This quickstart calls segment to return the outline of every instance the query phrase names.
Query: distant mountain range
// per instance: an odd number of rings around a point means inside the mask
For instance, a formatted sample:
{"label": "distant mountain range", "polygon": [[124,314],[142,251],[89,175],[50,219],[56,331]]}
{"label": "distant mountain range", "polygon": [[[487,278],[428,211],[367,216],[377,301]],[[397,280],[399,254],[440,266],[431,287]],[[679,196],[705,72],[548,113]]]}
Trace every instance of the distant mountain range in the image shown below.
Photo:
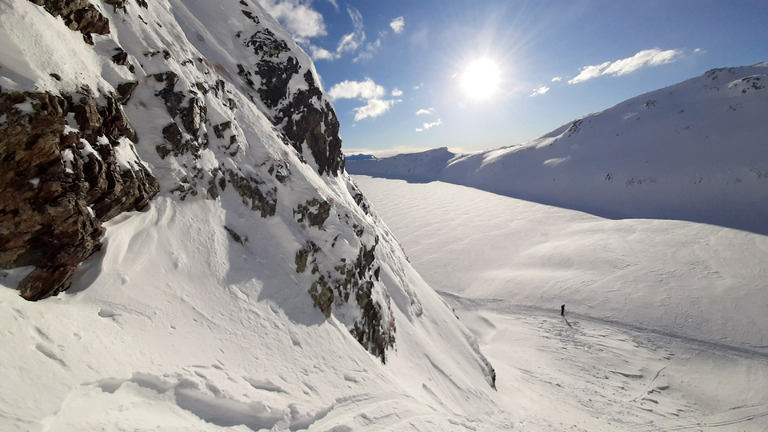
{"label": "distant mountain range", "polygon": [[454,154],[445,148],[379,159],[360,155],[347,158],[346,168],[349,173],[408,180],[414,182],[442,181],[469,186],[516,198],[583,211],[610,218],[645,218],[690,220],[768,234],[768,65],[768,61],[750,66],[714,69],[698,77],[630,99],[604,111],[583,117],[525,144],[469,154]]}

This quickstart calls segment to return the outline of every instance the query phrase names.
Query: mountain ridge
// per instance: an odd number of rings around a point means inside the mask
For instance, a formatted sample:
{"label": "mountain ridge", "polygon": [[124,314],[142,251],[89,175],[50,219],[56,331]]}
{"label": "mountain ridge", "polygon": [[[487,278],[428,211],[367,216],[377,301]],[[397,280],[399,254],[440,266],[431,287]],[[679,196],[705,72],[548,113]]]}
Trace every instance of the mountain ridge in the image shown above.
{"label": "mountain ridge", "polygon": [[768,109],[765,86],[768,81],[768,68],[764,62],[752,66],[714,69],[696,78],[633,98],[609,108],[566,124],[529,143],[463,155],[438,150],[373,160],[350,161],[347,168],[350,173],[423,181],[437,180],[474,187],[503,195],[579,210],[611,218],[652,218],[688,220],[715,224],[767,234],[765,219],[768,188],[766,184],[768,149],[764,139],[768,132],[760,116]]}

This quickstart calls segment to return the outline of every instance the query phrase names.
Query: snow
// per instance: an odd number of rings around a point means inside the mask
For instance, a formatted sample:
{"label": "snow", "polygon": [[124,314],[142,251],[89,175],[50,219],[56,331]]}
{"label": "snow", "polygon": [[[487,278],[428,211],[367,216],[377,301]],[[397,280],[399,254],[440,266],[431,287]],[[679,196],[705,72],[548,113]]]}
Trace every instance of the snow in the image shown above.
{"label": "snow", "polygon": [[[509,198],[461,186],[437,182],[423,184],[354,175],[354,179],[401,242],[415,268],[454,307],[462,322],[472,330],[497,371],[498,401],[524,430],[721,430],[764,431],[768,426],[768,333],[763,315],[768,305],[766,292],[768,236],[692,222],[636,219],[610,220],[579,212]],[[562,303],[566,304],[565,319],[558,314]]]}
{"label": "snow", "polygon": [[[118,427],[143,428],[158,426],[188,430],[211,430],[240,425],[240,430],[293,429],[326,430],[340,426],[382,428],[409,425],[415,430],[451,429],[453,423],[477,424],[481,413],[495,413],[497,426],[505,417],[491,402],[492,392],[471,365],[472,357],[453,346],[451,362],[445,355],[444,339],[460,343],[464,337],[441,301],[412,270],[389,267],[382,272],[408,282],[429,315],[419,319],[397,310],[398,347],[386,365],[360,348],[341,322],[332,317],[328,322],[311,304],[293,276],[282,273],[282,261],[293,258],[288,236],[279,220],[266,220],[249,229],[244,214],[225,210],[212,201],[181,202],[160,197],[147,212],[121,215],[108,223],[104,250],[82,265],[72,290],[36,305],[25,302],[11,289],[0,289],[5,349],[0,357],[3,376],[0,404],[6,413],[0,416],[4,430],[87,430]],[[244,247],[231,241],[222,226],[232,226],[250,239]],[[10,288],[19,276],[1,282]]]}
{"label": "snow", "polygon": [[34,112],[34,109],[32,104],[32,100],[28,99],[24,102],[13,105],[15,109],[19,110],[22,114],[30,114]]}
{"label": "snow", "polygon": [[74,173],[73,168],[74,159],[74,155],[71,149],[68,148],[61,151],[61,157],[64,163],[66,172],[72,174]]}
{"label": "snow", "polygon": [[[282,431],[414,430],[600,430],[738,427],[747,431],[766,428],[766,333],[759,312],[765,310],[765,237],[744,231],[678,221],[610,220],[441,184],[411,184],[359,179],[400,238],[418,271],[408,262],[398,240],[380,218],[357,205],[348,175],[318,177],[316,164],[305,150],[306,161],[280,138],[258,96],[237,75],[237,65],[261,60],[235,36],[255,26],[242,12],[243,6],[258,14],[261,26],[286,40],[304,71],[316,72],[309,59],[258,3],[179,0],[148,1],[148,10],[126,1],[126,14],[98,1],[96,7],[110,19],[111,35],[95,37],[93,47],[39,7],[25,0],[0,1],[0,85],[6,90],[71,94],[87,84],[98,96],[131,79],[140,83],[124,110],[141,140],[135,145],[124,139],[114,148],[122,168],[145,162],[157,178],[162,191],[144,211],[121,214],[106,223],[102,249],[79,266],[71,290],[35,304],[21,300],[14,288],[33,268],[0,270],[0,428],[4,431],[92,430]],[[310,241],[323,247],[316,260],[324,269],[355,258],[360,249],[375,244],[380,277],[373,281],[372,297],[391,307],[382,320],[394,319],[396,342],[385,363],[365,350],[348,330],[361,311],[354,303],[336,307],[327,320],[306,292],[316,275],[296,272],[296,252]],[[214,135],[199,157],[160,157],[155,146],[163,142],[162,129],[173,120],[156,92],[164,86],[151,75],[170,71],[178,75],[176,89],[204,100],[209,119],[232,124],[239,151],[224,150]],[[569,124],[539,142],[460,158],[445,149],[399,161],[409,164],[409,178],[427,182],[445,169],[492,168],[509,157],[538,148],[537,170],[571,169],[596,154],[560,152]],[[261,218],[230,186],[215,199],[205,199],[207,183],[182,201],[171,189],[214,166],[263,180],[278,198],[274,217]],[[748,122],[760,118],[761,93],[736,86],[724,93]],[[334,203],[322,228],[296,223],[295,209],[313,198]],[[745,185],[760,192],[763,154],[755,150],[752,165],[733,168]],[[285,184],[262,174],[267,164],[280,162],[291,175]],[[108,58],[118,44],[126,50],[136,75]],[[688,116],[726,106],[715,96],[686,111]],[[490,388],[483,350],[499,370],[498,392]],[[196,83],[211,84],[223,81],[223,98],[197,92]],[[753,69],[747,76],[725,71],[715,87],[763,72]],[[75,156],[69,148],[61,155],[70,170]],[[402,193],[382,201],[377,194],[400,189]],[[288,92],[298,91],[305,83],[294,79]],[[637,180],[662,175],[630,172]],[[567,303],[566,323],[555,310]],[[619,110],[649,116],[641,107]],[[714,131],[700,129],[697,140]],[[366,228],[361,236],[351,226]]]}
{"label": "snow", "polygon": [[[68,29],[61,18],[54,18],[42,8],[24,0],[8,0],[0,3],[0,15],[14,19],[3,19],[3,25],[0,31],[0,62],[3,77],[0,83],[5,90],[26,91],[46,91],[56,94],[62,92],[74,92],[84,85],[88,85],[98,96],[103,91],[113,90],[112,86],[101,77],[102,71],[111,71],[117,69],[109,57],[100,57],[90,46],[85,43],[81,34]],[[60,80],[53,78],[50,73],[59,74]]]}

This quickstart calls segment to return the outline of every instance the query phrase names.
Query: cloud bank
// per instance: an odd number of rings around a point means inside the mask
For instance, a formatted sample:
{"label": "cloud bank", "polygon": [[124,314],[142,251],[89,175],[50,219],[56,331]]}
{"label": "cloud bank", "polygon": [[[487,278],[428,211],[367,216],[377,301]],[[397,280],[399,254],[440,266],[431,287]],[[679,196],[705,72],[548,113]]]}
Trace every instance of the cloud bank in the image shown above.
{"label": "cloud bank", "polygon": [[676,61],[683,54],[682,50],[672,50],[651,49],[641,51],[631,57],[611,62],[609,61],[599,65],[586,66],[580,69],[579,75],[567,82],[570,84],[575,84],[587,81],[594,78],[605,75],[619,76],[633,72],[643,67],[650,66],[655,66],[670,63]]}

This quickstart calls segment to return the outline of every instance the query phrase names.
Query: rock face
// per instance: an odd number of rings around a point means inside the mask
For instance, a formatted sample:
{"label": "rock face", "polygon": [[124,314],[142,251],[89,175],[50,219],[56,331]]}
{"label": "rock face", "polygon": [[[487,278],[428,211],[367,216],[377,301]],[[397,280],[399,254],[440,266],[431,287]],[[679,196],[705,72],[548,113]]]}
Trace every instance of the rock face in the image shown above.
{"label": "rock face", "polygon": [[[125,211],[143,208],[158,191],[158,184],[147,168],[136,157],[132,142],[136,140],[136,135],[114,96],[108,97],[106,105],[98,105],[88,89],[83,89],[82,94],[64,97],[43,93],[0,92],[0,128],[3,143],[0,149],[0,265],[3,269],[33,265],[38,267],[18,286],[22,296],[29,300],[39,300],[69,288],[75,267],[100,247],[101,223]],[[70,118],[75,124],[67,124]]]}
{"label": "rock face", "polygon": [[[291,276],[286,290],[294,289],[327,318],[335,315],[367,351],[384,361],[395,340],[395,320],[381,256],[390,255],[395,242],[378,223],[364,197],[345,175],[338,119],[323,92],[310,59],[260,6],[246,1],[220,3],[211,17],[212,3],[200,0],[119,1],[14,0],[0,3],[0,13],[11,22],[43,16],[55,35],[77,42],[61,48],[63,54],[34,62],[32,85],[14,81],[14,66],[0,58],[0,76],[17,86],[0,90],[0,261],[0,268],[37,267],[18,287],[23,297],[34,301],[68,289],[77,266],[101,246],[102,223],[125,211],[142,209],[157,192],[180,207],[190,201],[205,200],[231,217],[205,232],[220,230],[257,263],[262,255],[288,256],[283,271]],[[400,293],[406,308],[420,309],[418,297]],[[231,41],[231,53],[215,52],[213,40]],[[71,31],[82,33],[85,44],[72,37]],[[33,5],[64,21],[51,20]],[[201,32],[191,36],[183,31],[197,27]],[[25,40],[11,40],[26,49]],[[68,70],[74,63],[83,69]],[[269,250],[256,239],[271,245]],[[157,43],[173,40],[178,44]]]}
{"label": "rock face", "polygon": [[[133,145],[138,139],[120,104],[128,101],[138,83],[130,82],[117,85],[118,95],[111,94],[97,98],[88,86],[82,86],[77,93],[60,95],[38,92],[9,92],[0,90],[0,134],[3,138],[0,148],[0,268],[31,266],[37,267],[18,287],[22,296],[29,300],[37,300],[56,294],[69,288],[75,268],[101,246],[102,223],[123,212],[143,208],[159,190],[158,183],[136,153]],[[105,35],[110,33],[109,20],[87,0],[30,0],[55,17],[61,17],[70,30],[82,33],[86,43],[93,45],[92,34]],[[123,8],[123,2],[110,1],[114,9]],[[51,77],[60,81],[60,74],[50,73]]]}
{"label": "rock face", "polygon": [[[273,113],[273,123],[282,130],[290,143],[299,153],[303,153],[303,144],[309,148],[321,174],[338,175],[344,168],[344,161],[339,134],[339,123],[331,104],[325,98],[310,69],[300,76],[299,60],[294,56],[286,43],[278,38],[267,28],[262,28],[260,19],[246,8],[242,11],[256,26],[258,30],[242,42],[260,59],[251,65],[238,64],[238,72],[248,86],[258,91],[261,100]],[[261,84],[257,89],[253,76],[261,77]],[[301,83],[292,88],[291,82],[298,79]]]}

